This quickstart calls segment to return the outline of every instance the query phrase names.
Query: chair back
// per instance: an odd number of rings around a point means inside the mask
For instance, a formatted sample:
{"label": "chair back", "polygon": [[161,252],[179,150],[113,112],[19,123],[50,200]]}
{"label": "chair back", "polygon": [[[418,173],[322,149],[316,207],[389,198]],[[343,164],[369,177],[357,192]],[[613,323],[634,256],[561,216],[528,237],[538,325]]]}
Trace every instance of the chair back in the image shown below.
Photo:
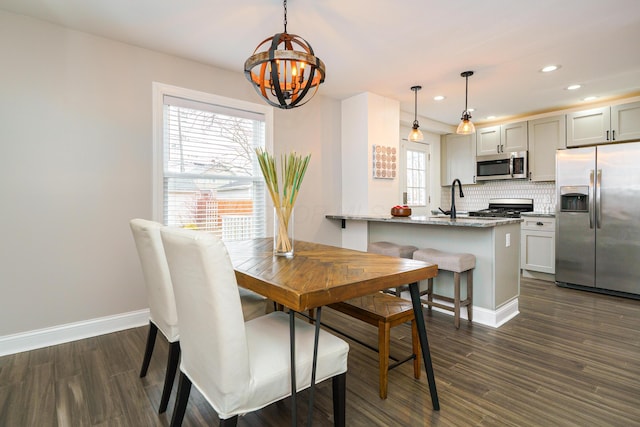
{"label": "chair back", "polygon": [[180,369],[207,398],[214,408],[233,406],[245,401],[250,377],[249,358],[245,327],[240,297],[233,267],[225,246],[219,238],[208,232],[165,227],[161,233],[175,294],[178,313],[180,319],[182,356]]}
{"label": "chair back", "polygon": [[168,267],[160,234],[160,229],[164,227],[161,223],[142,219],[132,219],[130,224],[141,264],[146,288],[146,292],[150,311],[150,319],[162,332],[170,343],[179,340],[178,318],[175,305],[174,292],[172,286]]}

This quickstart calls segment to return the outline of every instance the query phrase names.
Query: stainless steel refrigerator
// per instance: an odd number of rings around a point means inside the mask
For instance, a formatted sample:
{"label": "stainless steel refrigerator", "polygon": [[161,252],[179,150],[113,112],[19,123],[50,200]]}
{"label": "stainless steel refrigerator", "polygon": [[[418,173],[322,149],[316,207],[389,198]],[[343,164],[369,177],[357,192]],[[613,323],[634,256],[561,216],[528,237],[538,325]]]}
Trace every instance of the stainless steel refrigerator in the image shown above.
{"label": "stainless steel refrigerator", "polygon": [[561,150],[556,153],[556,281],[558,285],[575,286],[591,290],[614,293],[634,297],[640,297],[640,142]]}

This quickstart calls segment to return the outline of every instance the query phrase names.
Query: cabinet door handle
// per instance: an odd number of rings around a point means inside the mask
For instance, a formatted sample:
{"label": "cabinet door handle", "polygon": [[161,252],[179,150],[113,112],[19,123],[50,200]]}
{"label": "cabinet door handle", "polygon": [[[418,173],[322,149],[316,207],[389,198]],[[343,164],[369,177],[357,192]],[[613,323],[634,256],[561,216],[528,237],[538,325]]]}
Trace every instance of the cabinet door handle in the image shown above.
{"label": "cabinet door handle", "polygon": [[615,130],[612,130],[612,140],[615,141]]}
{"label": "cabinet door handle", "polygon": [[609,130],[607,130],[606,133],[606,140],[609,141]]}
{"label": "cabinet door handle", "polygon": [[497,145],[496,147],[497,153],[500,153],[500,145]]}
{"label": "cabinet door handle", "polygon": [[542,226],[545,225],[541,222],[539,221],[535,224],[538,226]]}

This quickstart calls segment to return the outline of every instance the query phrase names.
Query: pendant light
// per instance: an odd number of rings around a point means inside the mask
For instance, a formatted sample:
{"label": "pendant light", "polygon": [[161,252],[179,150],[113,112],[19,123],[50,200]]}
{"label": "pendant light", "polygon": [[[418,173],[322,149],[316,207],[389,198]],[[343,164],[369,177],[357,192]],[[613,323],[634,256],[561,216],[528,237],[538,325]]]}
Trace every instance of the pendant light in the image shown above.
{"label": "pendant light", "polygon": [[412,142],[419,142],[423,141],[423,133],[419,129],[419,124],[417,118],[417,92],[423,88],[420,86],[412,86],[410,90],[414,91],[415,97],[414,120],[413,125],[408,137],[408,140]]}
{"label": "pendant light", "polygon": [[471,134],[475,133],[475,127],[471,120],[471,116],[468,110],[467,102],[468,100],[468,77],[472,76],[475,73],[472,71],[466,71],[461,73],[461,77],[464,77],[466,81],[465,98],[465,109],[462,114],[461,121],[457,128],[456,133],[459,134]]}
{"label": "pendant light", "polygon": [[289,109],[301,106],[310,100],[317,91],[320,84],[324,82],[325,76],[325,64],[315,56],[311,45],[302,38],[294,34],[287,33],[287,1],[284,0],[284,31],[264,40],[258,45],[253,54],[245,61],[244,70],[246,78],[251,82],[257,93],[265,99],[268,104],[283,109]]}

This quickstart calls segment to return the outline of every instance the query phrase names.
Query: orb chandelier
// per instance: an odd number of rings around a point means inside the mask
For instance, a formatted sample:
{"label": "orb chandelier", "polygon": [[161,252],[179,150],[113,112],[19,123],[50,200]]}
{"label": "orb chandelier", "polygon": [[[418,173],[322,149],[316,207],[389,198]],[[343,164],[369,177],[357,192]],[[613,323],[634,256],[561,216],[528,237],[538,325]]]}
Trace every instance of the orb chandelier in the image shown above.
{"label": "orb chandelier", "polygon": [[462,114],[461,121],[457,128],[456,133],[459,134],[471,134],[475,133],[475,127],[471,120],[471,116],[467,106],[468,92],[468,78],[475,73],[472,71],[466,71],[461,73],[461,77],[463,77],[466,79],[465,102],[465,109]]}
{"label": "orb chandelier", "polygon": [[261,96],[271,105],[283,109],[290,109],[303,105],[311,99],[317,91],[320,84],[324,82],[325,76],[325,65],[320,59],[316,57],[310,44],[302,38],[294,34],[287,33],[287,1],[284,0],[284,31],[262,41],[257,47],[252,55],[245,61],[244,68],[245,75],[257,92]]}

